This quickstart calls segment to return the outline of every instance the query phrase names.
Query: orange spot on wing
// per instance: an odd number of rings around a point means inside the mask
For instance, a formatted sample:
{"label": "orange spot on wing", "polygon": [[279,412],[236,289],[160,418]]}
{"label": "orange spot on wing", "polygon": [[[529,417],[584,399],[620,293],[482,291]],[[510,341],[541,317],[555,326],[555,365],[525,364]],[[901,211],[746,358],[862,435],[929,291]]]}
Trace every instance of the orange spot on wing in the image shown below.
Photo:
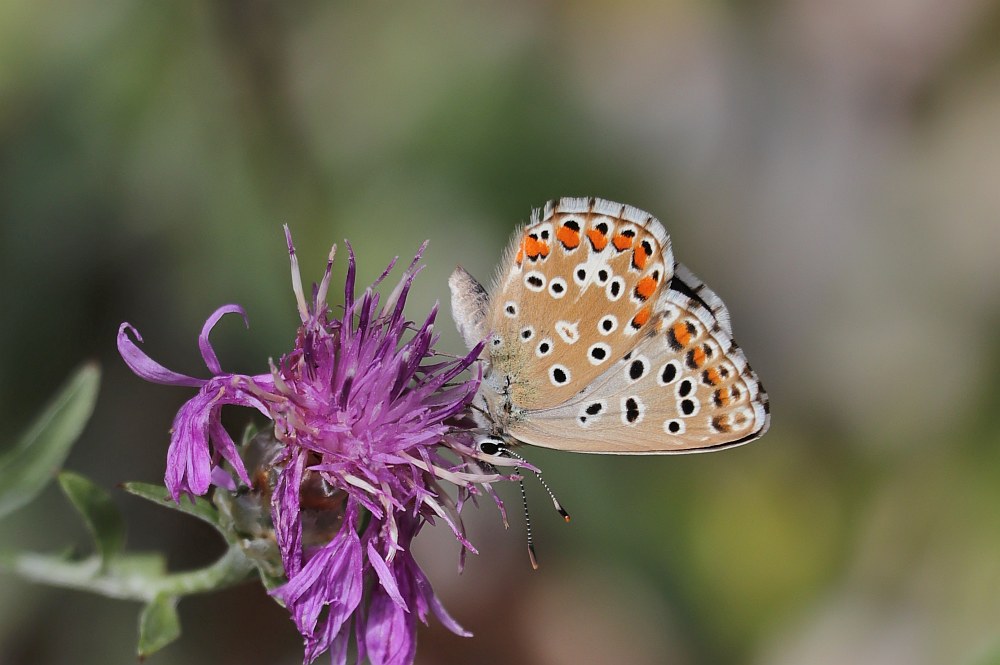
{"label": "orange spot on wing", "polygon": [[721,382],[721,378],[717,369],[713,367],[705,371],[704,375],[703,375],[706,382],[713,386],[717,385]]}
{"label": "orange spot on wing", "polygon": [[522,264],[524,257],[524,252],[523,243],[519,247],[516,255],[515,260],[518,265]]}
{"label": "orange spot on wing", "polygon": [[618,234],[613,238],[613,243],[617,250],[622,251],[632,246],[633,238],[622,234]]}
{"label": "orange spot on wing", "polygon": [[654,294],[657,284],[656,280],[649,276],[647,276],[639,281],[635,290],[640,298],[647,299]]}
{"label": "orange spot on wing", "polygon": [[720,415],[713,418],[711,422],[712,427],[717,431],[723,433],[730,432],[731,428],[728,422],[728,416]]}
{"label": "orange spot on wing", "polygon": [[705,362],[706,358],[706,353],[701,347],[697,347],[691,351],[691,360],[695,367],[696,368],[700,367]]}
{"label": "orange spot on wing", "polygon": [[639,328],[645,324],[649,319],[651,315],[651,307],[648,305],[644,307],[636,314],[632,320],[633,327]]}
{"label": "orange spot on wing", "polygon": [[596,251],[602,251],[606,246],[608,242],[607,237],[605,234],[596,229],[591,229],[587,231],[587,235]]}
{"label": "orange spot on wing", "polygon": [[674,337],[681,346],[686,346],[690,343],[692,335],[688,329],[687,324],[680,321],[673,324],[672,329],[671,328]]}
{"label": "orange spot on wing", "polygon": [[576,248],[580,242],[580,233],[566,226],[562,226],[556,233],[557,239],[561,241],[565,248],[570,249]]}
{"label": "orange spot on wing", "polygon": [[714,400],[718,406],[723,407],[727,406],[730,401],[730,397],[729,390],[725,388],[722,388],[715,391],[714,396]]}
{"label": "orange spot on wing", "polygon": [[535,258],[539,256],[547,257],[549,253],[548,243],[529,237],[524,238],[523,247],[525,252],[529,258]]}
{"label": "orange spot on wing", "polygon": [[639,270],[643,270],[649,256],[646,252],[645,247],[640,245],[634,249],[632,263]]}

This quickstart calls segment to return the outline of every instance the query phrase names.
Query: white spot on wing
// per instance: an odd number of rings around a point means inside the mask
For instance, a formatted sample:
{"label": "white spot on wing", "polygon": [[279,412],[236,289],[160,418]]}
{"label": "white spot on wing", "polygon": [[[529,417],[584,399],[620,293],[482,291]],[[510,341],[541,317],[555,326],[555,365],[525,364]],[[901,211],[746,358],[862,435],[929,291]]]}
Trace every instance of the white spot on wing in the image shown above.
{"label": "white spot on wing", "polygon": [[664,432],[671,435],[679,435],[684,433],[686,428],[684,421],[680,419],[671,419],[665,421],[663,425]]}
{"label": "white spot on wing", "polygon": [[[587,354],[588,361],[593,365],[599,365],[608,360],[611,350],[611,346],[602,342],[592,344],[588,349]],[[599,352],[595,355],[595,350],[603,351],[603,355]]]}
{"label": "white spot on wing", "polygon": [[549,377],[552,384],[556,386],[562,386],[567,384],[571,379],[570,370],[565,365],[557,364],[553,364],[549,369]]}
{"label": "white spot on wing", "polygon": [[607,410],[607,404],[606,400],[599,400],[588,402],[580,407],[577,417],[577,423],[581,428],[586,428],[599,421]]}
{"label": "white spot on wing", "polygon": [[555,325],[555,330],[564,341],[568,344],[575,344],[579,339],[578,322],[571,322],[560,320]]}
{"label": "white spot on wing", "polygon": [[[675,360],[671,360],[658,370],[657,377],[657,381],[659,385],[664,386],[676,381],[677,377],[680,375],[681,371],[679,363]],[[672,366],[674,371],[672,376],[669,381],[664,381],[663,377],[667,366]]]}
{"label": "white spot on wing", "polygon": [[607,298],[612,301],[616,301],[621,298],[625,290],[625,284],[624,279],[619,276],[611,278],[606,288]]}
{"label": "white spot on wing", "polygon": [[561,299],[567,294],[567,281],[561,277],[555,277],[550,280],[548,291],[554,299]]}
{"label": "white spot on wing", "polygon": [[545,289],[546,280],[545,276],[541,271],[534,270],[524,274],[524,284],[527,289],[534,292],[540,292]]}
{"label": "white spot on wing", "polygon": [[[638,396],[632,395],[626,397],[622,397],[620,403],[621,410],[620,415],[622,424],[628,427],[635,427],[643,420],[646,409],[644,403],[640,400]],[[629,415],[635,412],[636,410],[638,414],[633,421],[629,421]],[[629,408],[631,406],[635,407],[634,411]]]}

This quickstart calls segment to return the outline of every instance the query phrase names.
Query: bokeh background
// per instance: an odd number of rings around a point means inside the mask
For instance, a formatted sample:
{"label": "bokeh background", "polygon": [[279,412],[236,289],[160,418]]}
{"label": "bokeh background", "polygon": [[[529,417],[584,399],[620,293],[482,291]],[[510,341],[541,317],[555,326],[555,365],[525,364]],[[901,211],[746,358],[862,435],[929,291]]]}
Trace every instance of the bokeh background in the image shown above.
{"label": "bokeh background", "polygon": [[[78,362],[96,357],[105,369],[99,407],[67,465],[112,489],[119,481],[160,479],[171,417],[190,391],[145,384],[127,371],[113,350],[117,326],[127,319],[143,332],[149,353],[177,371],[204,374],[195,340],[206,315],[223,302],[244,304],[252,329],[227,318],[213,335],[225,368],[256,373],[291,346],[297,321],[280,224],[292,226],[306,278],[319,278],[329,244],[349,238],[358,252],[362,282],[375,277],[387,261],[432,241],[409,311],[415,319],[447,296],[446,277],[457,263],[488,279],[514,225],[548,199],[566,195],[602,196],[648,209],[669,227],[676,254],[727,300],[739,339],[771,394],[774,426],[761,442],[717,455],[623,460],[528,450],[575,519],[566,527],[536,486],[530,486],[541,571],[528,567],[516,491],[506,491],[515,519],[506,533],[490,506],[466,515],[481,553],[457,576],[455,546],[447,533],[427,533],[420,556],[450,611],[477,636],[462,640],[434,624],[420,632],[419,664],[935,664],[984,665],[1000,662],[1000,124],[1000,3],[995,0],[822,0],[618,2],[341,3],[234,0],[156,2],[3,0],[0,7],[0,401],[7,447]],[[0,664],[132,663],[138,605],[39,587],[4,576],[0,578]],[[181,603],[185,635],[151,663],[299,663],[302,655],[292,623],[258,586],[247,586]],[[135,549],[165,549],[177,569],[207,563],[223,549],[208,527],[116,492]],[[86,538],[66,500],[52,489],[0,525],[2,548],[58,549]],[[441,347],[462,350],[444,309]]]}

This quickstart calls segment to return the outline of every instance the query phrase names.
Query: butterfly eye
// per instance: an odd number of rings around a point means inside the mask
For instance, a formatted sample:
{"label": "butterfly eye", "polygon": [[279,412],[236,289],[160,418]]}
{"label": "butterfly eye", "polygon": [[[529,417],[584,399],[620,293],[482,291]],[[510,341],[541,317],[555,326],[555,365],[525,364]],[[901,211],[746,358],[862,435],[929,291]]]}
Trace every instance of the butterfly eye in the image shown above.
{"label": "butterfly eye", "polygon": [[495,455],[499,450],[502,442],[494,438],[488,436],[484,436],[479,439],[476,444],[480,452],[489,455]]}

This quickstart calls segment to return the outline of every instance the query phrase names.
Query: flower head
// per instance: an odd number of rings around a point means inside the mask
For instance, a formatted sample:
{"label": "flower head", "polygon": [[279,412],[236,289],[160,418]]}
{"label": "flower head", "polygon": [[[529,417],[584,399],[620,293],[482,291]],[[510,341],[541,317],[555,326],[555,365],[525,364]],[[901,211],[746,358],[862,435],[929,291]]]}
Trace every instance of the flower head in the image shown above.
{"label": "flower head", "polygon": [[[393,291],[384,299],[376,289],[394,267],[394,261],[372,286],[355,296],[355,258],[350,246],[343,312],[337,318],[326,304],[335,253],[331,251],[325,274],[308,301],[303,291],[294,248],[286,228],[295,296],[301,321],[294,348],[262,375],[223,373],[207,335],[225,313],[245,313],[236,305],[221,306],[207,321],[198,342],[212,379],[197,379],[172,372],[149,358],[130,337],[142,340],[135,328],[123,322],[118,335],[118,348],[126,363],[141,377],[154,382],[199,388],[198,394],[179,410],[172,429],[165,480],[172,497],[205,494],[213,484],[229,491],[236,483],[221,464],[226,461],[243,485],[254,486],[233,439],[220,424],[221,406],[229,404],[253,407],[272,420],[277,448],[270,463],[276,471],[270,493],[271,518],[287,582],[271,592],[287,606],[304,639],[307,664],[329,648],[334,663],[344,663],[351,635],[355,636],[358,652],[375,663],[410,664],[414,658],[416,620],[426,621],[429,611],[457,634],[468,635],[444,610],[411,553],[410,544],[425,523],[441,518],[450,526],[463,552],[475,551],[465,537],[459,515],[462,504],[482,489],[494,496],[488,484],[504,477],[487,471],[476,460],[504,463],[476,452],[463,420],[477,389],[480,377],[462,377],[478,357],[481,347],[462,358],[448,358],[434,352],[436,305],[418,327],[403,317],[404,303],[419,269],[420,250]],[[314,495],[320,494],[336,509],[336,520],[324,520],[326,530],[316,531]],[[442,484],[452,485],[453,497]]]}

